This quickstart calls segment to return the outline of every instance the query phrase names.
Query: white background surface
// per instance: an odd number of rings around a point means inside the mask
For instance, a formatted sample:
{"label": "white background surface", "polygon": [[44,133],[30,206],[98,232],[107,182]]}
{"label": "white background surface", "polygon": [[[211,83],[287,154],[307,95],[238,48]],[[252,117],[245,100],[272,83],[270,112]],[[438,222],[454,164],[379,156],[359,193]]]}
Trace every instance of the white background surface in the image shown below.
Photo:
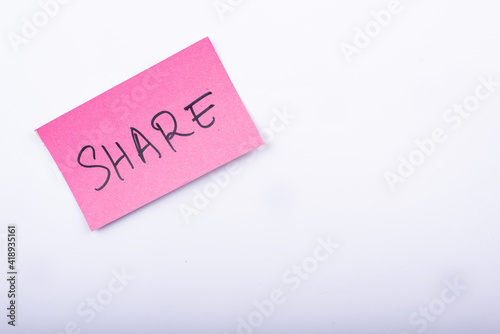
{"label": "white background surface", "polygon": [[[407,0],[386,28],[348,62],[341,51],[341,42],[353,43],[357,27],[364,28],[372,19],[369,12],[387,7],[388,1],[242,1],[220,17],[211,1],[70,1],[16,53],[7,37],[9,33],[20,34],[24,16],[30,18],[41,10],[37,1],[2,1],[0,8],[1,50],[0,69],[0,157],[0,238],[5,237],[8,223],[18,225],[18,316],[16,329],[6,324],[7,281],[0,280],[0,333],[60,333],[73,321],[81,333],[238,333],[238,317],[248,319],[256,309],[253,302],[268,299],[274,289],[282,290],[286,299],[257,327],[240,333],[443,333],[500,333],[499,242],[500,88],[455,130],[442,119],[447,109],[473,94],[481,76],[500,80],[500,26],[498,1]],[[278,109],[295,115],[256,155],[240,158],[241,172],[187,223],[178,207],[192,204],[194,195],[213,180],[209,174],[97,231],[91,233],[73,197],[34,129],[197,41],[209,36],[258,129],[267,128]],[[448,137],[405,182],[390,190],[383,173],[397,171],[399,154],[407,158],[417,147],[413,141],[426,138],[439,126]],[[341,246],[294,290],[282,277],[294,264],[299,265],[314,253],[318,239],[329,236]],[[134,277],[91,321],[76,310],[90,298],[105,297],[114,270]],[[439,301],[446,282],[456,280],[468,288],[447,305]],[[7,259],[5,240],[1,238],[0,277],[5,276]],[[442,312],[429,321],[418,313],[430,307]]]}

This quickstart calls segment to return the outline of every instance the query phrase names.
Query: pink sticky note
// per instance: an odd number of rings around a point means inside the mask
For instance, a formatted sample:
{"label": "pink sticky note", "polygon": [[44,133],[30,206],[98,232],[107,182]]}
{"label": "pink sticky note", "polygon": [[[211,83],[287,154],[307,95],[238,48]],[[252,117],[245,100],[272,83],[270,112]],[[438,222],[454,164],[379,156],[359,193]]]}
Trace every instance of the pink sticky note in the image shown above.
{"label": "pink sticky note", "polygon": [[189,47],[68,112],[36,130],[63,174],[92,231],[101,227],[242,155],[264,143],[228,76],[209,39],[205,38]]}

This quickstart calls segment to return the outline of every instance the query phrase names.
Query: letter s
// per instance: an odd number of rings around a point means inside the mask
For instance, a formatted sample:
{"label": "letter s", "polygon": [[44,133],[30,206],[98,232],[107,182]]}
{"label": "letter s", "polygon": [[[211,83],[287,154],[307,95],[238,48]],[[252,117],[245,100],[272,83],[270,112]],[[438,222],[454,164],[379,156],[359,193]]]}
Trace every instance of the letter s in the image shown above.
{"label": "letter s", "polygon": [[301,283],[301,280],[296,276],[288,277],[293,273],[289,270],[288,270],[283,274],[282,278],[282,282],[285,284],[294,284],[289,288],[293,291],[295,291],[300,287]]}
{"label": "letter s", "polygon": [[107,172],[107,176],[105,181],[101,187],[97,188],[94,190],[99,191],[105,187],[109,181],[111,175],[110,171],[107,167],[100,165],[86,165],[81,162],[81,157],[83,153],[87,148],[91,148],[93,153],[93,158],[95,161],[95,150],[93,146],[87,145],[80,150],[77,160],[79,165],[85,168],[102,168],[106,170]]}
{"label": "letter s", "polygon": [[85,320],[88,324],[89,323],[95,318],[95,312],[90,308],[84,310],[86,304],[82,302],[82,303],[79,304],[76,311],[77,315],[84,317],[87,316],[89,317]]}
{"label": "letter s", "polygon": [[411,314],[409,320],[410,325],[414,327],[420,326],[421,327],[416,330],[421,333],[422,332],[428,327],[428,324],[426,320],[422,318],[418,319],[416,319],[418,316],[418,314],[419,313],[415,312]]}
{"label": "letter s", "polygon": [[444,121],[447,123],[455,123],[451,125],[453,129],[455,129],[460,126],[462,122],[462,118],[458,115],[452,115],[455,113],[453,109],[448,109],[443,116]]}

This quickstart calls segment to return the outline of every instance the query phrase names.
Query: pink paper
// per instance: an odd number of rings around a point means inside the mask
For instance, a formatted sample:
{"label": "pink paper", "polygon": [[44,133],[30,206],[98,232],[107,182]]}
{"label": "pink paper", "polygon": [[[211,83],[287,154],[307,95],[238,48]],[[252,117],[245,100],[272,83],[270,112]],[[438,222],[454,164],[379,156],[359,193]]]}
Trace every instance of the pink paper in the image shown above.
{"label": "pink paper", "polygon": [[61,116],[36,130],[63,174],[92,231],[97,229],[201,176],[263,144],[263,141],[228,76],[209,39],[206,38],[185,49]]}

